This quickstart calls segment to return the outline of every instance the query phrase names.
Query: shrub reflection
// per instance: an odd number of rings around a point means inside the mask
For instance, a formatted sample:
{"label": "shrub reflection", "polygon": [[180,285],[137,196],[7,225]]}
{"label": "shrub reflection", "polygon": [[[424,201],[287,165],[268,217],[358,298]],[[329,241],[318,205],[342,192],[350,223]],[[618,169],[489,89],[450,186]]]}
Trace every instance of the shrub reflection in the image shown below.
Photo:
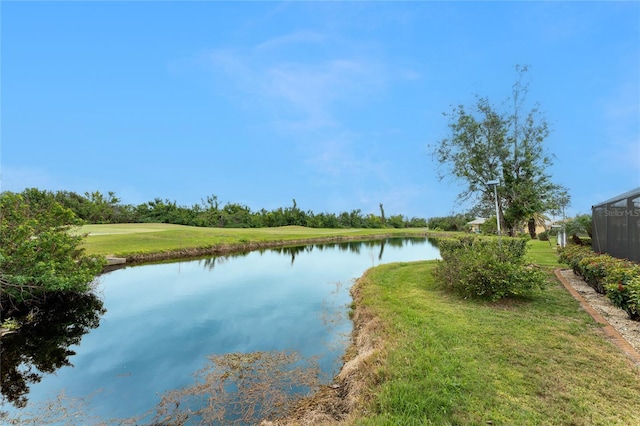
{"label": "shrub reflection", "polygon": [[27,405],[30,385],[40,382],[44,374],[49,374],[64,366],[72,366],[68,358],[76,354],[69,347],[78,344],[82,336],[99,325],[100,318],[105,312],[102,301],[93,294],[59,293],[49,297],[42,303],[36,306],[22,307],[21,311],[26,312],[19,321],[23,324],[16,333],[5,335],[0,346],[0,386],[3,405],[8,401],[19,409]]}

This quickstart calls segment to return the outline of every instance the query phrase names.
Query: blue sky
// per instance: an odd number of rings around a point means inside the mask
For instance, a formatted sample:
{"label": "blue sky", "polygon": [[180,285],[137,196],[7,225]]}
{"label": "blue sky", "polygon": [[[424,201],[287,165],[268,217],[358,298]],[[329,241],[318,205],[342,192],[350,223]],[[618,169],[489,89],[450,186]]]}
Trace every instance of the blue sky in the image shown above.
{"label": "blue sky", "polygon": [[295,197],[299,208],[319,212],[361,211],[377,213],[382,202],[388,215],[431,217],[465,210],[455,202],[461,186],[439,179],[427,147],[448,135],[446,113],[453,105],[473,103],[475,93],[490,98],[497,106],[510,94],[517,64],[530,64],[530,101],[539,103],[553,131],[544,144],[557,158],[551,171],[555,182],[567,186],[573,198],[568,214],[589,213],[591,205],[640,186],[640,2],[27,2],[1,2],[1,189],[19,192],[29,187],[53,190],[114,192],[128,205],[160,198],[190,206],[215,193],[221,202],[244,203],[253,210],[290,206]]}

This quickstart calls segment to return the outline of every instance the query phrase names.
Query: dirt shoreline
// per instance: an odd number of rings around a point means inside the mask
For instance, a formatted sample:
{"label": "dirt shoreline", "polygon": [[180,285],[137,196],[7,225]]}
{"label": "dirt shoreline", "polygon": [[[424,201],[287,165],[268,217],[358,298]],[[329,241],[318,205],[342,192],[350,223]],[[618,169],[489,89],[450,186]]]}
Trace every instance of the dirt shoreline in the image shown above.
{"label": "dirt shoreline", "polygon": [[381,321],[365,306],[361,302],[361,289],[367,282],[369,274],[365,273],[351,288],[351,293],[355,307],[352,318],[353,323],[352,340],[343,358],[344,363],[340,371],[331,384],[322,386],[315,394],[300,401],[290,412],[286,418],[261,422],[260,426],[317,426],[345,424],[357,416],[358,408],[366,397],[366,393],[373,385],[376,378],[373,372],[377,370],[375,365],[380,365],[384,356],[383,326]]}

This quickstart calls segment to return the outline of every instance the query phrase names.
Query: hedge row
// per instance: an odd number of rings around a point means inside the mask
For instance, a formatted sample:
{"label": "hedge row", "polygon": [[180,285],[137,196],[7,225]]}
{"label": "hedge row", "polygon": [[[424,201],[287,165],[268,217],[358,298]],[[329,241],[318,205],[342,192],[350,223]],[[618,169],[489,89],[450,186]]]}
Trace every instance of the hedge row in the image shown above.
{"label": "hedge row", "polygon": [[581,276],[583,280],[601,294],[605,294],[616,306],[626,311],[629,317],[634,320],[640,321],[640,265],[629,260],[619,259],[606,254],[594,253],[590,247],[570,245],[559,250],[559,261],[569,265],[577,275]]}

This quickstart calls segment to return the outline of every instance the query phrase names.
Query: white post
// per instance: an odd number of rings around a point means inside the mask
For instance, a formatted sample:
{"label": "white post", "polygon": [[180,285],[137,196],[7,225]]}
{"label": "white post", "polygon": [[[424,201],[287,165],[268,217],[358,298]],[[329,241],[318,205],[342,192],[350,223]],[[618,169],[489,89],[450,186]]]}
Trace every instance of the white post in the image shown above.
{"label": "white post", "polygon": [[567,243],[566,234],[566,218],[565,214],[564,205],[562,207],[562,215],[563,219],[561,231],[561,236],[560,247],[565,248]]}

